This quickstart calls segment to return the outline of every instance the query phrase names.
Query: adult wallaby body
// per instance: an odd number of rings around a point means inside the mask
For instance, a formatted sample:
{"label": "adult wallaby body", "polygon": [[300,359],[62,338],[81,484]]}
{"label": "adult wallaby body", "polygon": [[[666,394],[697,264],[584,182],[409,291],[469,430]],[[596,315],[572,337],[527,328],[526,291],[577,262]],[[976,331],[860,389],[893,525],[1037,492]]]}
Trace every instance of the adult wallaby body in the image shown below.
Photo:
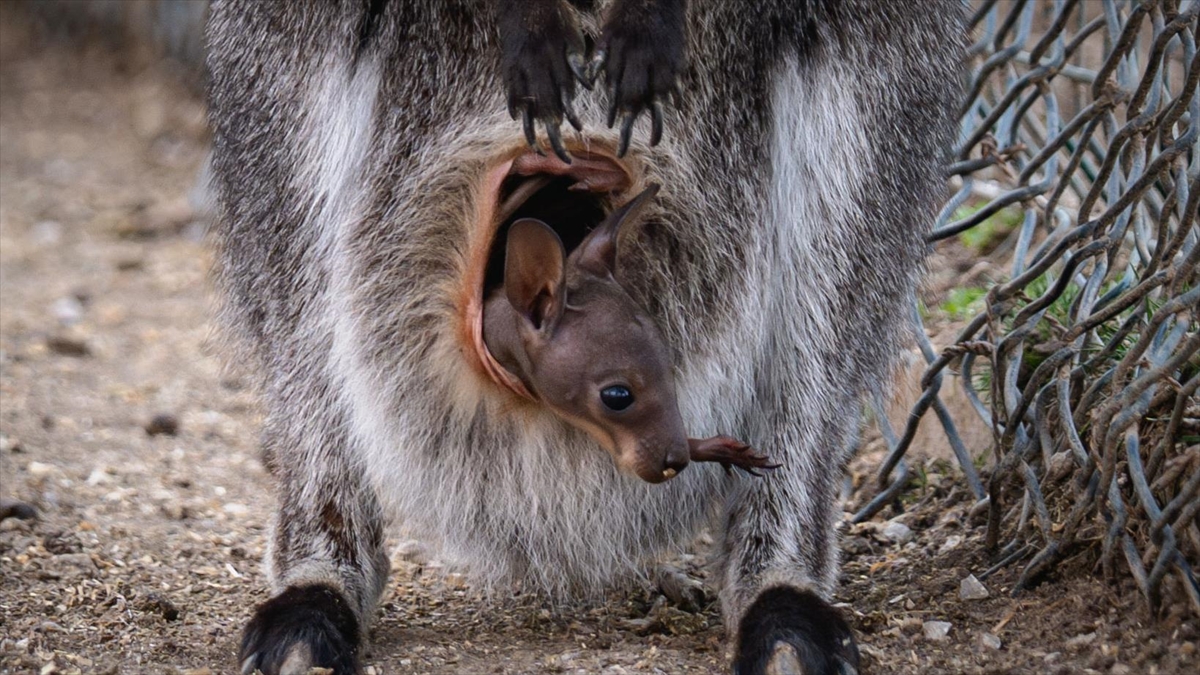
{"label": "adult wallaby body", "polygon": [[[511,35],[530,35],[494,18],[517,3],[505,1],[294,0],[288,3],[216,0],[209,28],[210,97],[219,213],[215,229],[225,317],[263,376],[265,457],[279,484],[279,508],[266,557],[275,596],[259,608],[243,636],[243,667],[273,674],[319,665],[349,672],[357,666],[355,652],[387,577],[384,522],[393,515],[492,585],[516,580],[554,595],[598,588],[642,572],[635,562],[684,544],[718,511],[717,584],[739,674],[791,663],[810,673],[852,672],[858,657],[849,628],[827,602],[837,576],[836,493],[844,452],[856,435],[858,402],[889,370],[924,251],[923,238],[939,193],[939,160],[949,139],[960,45],[957,1],[911,3],[870,0],[688,1],[678,104],[661,110],[662,78],[610,87],[622,113],[651,112],[656,148],[635,136],[623,161],[618,134],[603,130],[610,96],[582,90],[560,110],[531,107],[570,88],[557,77],[555,94],[513,92]],[[535,217],[555,225],[569,252],[620,201],[654,181],[664,188],[622,261],[622,284],[670,344],[684,426],[695,432],[725,431],[769,453],[784,466],[761,480],[698,465],[657,486],[622,473],[591,437],[500,384],[479,354],[485,293],[499,283],[497,232],[516,218]],[[657,2],[537,1],[527,6],[553,10],[591,36],[602,35],[605,12],[621,10],[626,30]],[[509,112],[543,121],[564,160],[532,154]],[[610,64],[640,62],[629,34],[601,39]],[[560,116],[581,121],[582,135],[555,139]]]}

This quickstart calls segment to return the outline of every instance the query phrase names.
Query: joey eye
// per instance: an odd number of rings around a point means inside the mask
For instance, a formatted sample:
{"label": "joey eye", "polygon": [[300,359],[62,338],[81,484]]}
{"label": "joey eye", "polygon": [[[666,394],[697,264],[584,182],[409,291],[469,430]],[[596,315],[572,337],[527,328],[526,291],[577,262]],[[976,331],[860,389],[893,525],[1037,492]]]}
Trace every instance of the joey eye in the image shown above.
{"label": "joey eye", "polygon": [[627,387],[619,385],[615,385],[606,388],[601,391],[600,396],[601,400],[606,407],[614,411],[621,411],[626,409],[635,402],[633,395]]}

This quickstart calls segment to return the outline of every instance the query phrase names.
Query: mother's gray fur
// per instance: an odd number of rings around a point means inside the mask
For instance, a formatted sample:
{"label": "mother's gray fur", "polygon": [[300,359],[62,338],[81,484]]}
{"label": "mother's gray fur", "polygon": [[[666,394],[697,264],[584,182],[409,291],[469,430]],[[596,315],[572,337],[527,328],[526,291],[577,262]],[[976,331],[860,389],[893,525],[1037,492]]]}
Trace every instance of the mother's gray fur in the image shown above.
{"label": "mother's gray fur", "polygon": [[[665,141],[654,150],[635,141],[630,160],[665,189],[635,252],[621,261],[632,292],[653,313],[676,352],[680,403],[690,435],[732,434],[769,453],[785,466],[763,481],[724,476],[716,467],[695,466],[663,486],[617,473],[610,455],[553,416],[513,417],[467,367],[454,332],[452,292],[463,271],[467,236],[488,162],[522,144],[519,127],[506,116],[492,23],[484,1],[392,1],[372,26],[364,2],[216,0],[209,29],[214,166],[221,210],[216,232],[227,323],[241,336],[264,376],[266,456],[280,483],[280,507],[268,560],[275,588],[316,580],[342,588],[368,622],[389,568],[382,547],[384,512],[395,516],[491,582],[517,580],[556,594],[596,588],[636,572],[658,551],[685,543],[710,517],[719,521],[721,598],[730,628],[764,583],[781,581],[830,593],[836,576],[835,499],[843,450],[852,442],[861,394],[885,378],[915,285],[926,231],[940,183],[937,167],[948,136],[958,52],[957,2],[915,3],[868,0],[692,0],[689,10],[690,70],[684,75],[682,104],[668,113]],[[585,91],[576,102],[589,138],[614,139],[602,126],[603,97]]]}

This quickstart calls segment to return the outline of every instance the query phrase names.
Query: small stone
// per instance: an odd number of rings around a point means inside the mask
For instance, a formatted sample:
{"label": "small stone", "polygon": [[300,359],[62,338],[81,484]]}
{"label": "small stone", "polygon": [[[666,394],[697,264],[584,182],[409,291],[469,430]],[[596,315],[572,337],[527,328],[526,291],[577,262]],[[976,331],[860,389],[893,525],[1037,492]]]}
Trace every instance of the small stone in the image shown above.
{"label": "small stone", "polygon": [[249,511],[249,507],[243,504],[237,503],[228,503],[223,506],[223,511],[231,515],[239,516],[247,514]]}
{"label": "small stone", "polygon": [[75,296],[65,296],[55,301],[51,306],[51,313],[63,326],[71,326],[79,323],[84,317],[84,306]]}
{"label": "small stone", "polygon": [[951,535],[942,543],[938,550],[938,555],[943,555],[957,549],[963,543],[963,537],[960,535]]}
{"label": "small stone", "polygon": [[1001,648],[1002,644],[1001,639],[997,636],[991,633],[984,632],[980,634],[980,644],[987,649],[998,650]]}
{"label": "small stone", "polygon": [[27,470],[32,476],[41,478],[48,476],[59,471],[58,467],[54,465],[35,461],[31,461],[27,466]]}
{"label": "small stone", "polygon": [[39,675],[53,675],[53,673],[57,672],[57,666],[54,662],[50,662],[43,665],[39,671]]}
{"label": "small stone", "polygon": [[92,576],[97,570],[95,564],[90,555],[85,553],[69,553],[52,556],[44,561],[45,568],[52,576],[56,574],[69,577],[82,576]]}
{"label": "small stone", "polygon": [[63,234],[63,225],[57,221],[47,220],[36,223],[31,229],[31,239],[39,246],[51,246],[56,245],[61,242]]}
{"label": "small stone", "polygon": [[913,533],[911,529],[903,523],[896,521],[891,521],[882,529],[882,536],[892,542],[901,544],[906,543],[913,538]]}
{"label": "small stone", "polygon": [[208,667],[200,667],[202,668],[191,669],[187,669],[182,671],[183,675],[212,675],[212,670]]}
{"label": "small stone", "polygon": [[167,413],[161,413],[154,416],[144,427],[145,432],[150,436],[166,435],[171,436],[177,435],[180,426],[178,418],[171,414]]}
{"label": "small stone", "polygon": [[91,355],[91,351],[86,341],[76,338],[64,336],[52,336],[47,338],[46,345],[51,352],[64,356],[75,357],[79,358]]}
{"label": "small stone", "polygon": [[1111,675],[1131,675],[1132,671],[1131,667],[1125,664],[1121,663],[1117,663],[1112,666],[1110,671]]}
{"label": "small stone", "polygon": [[947,639],[952,623],[941,621],[927,621],[922,624],[925,637],[932,641],[941,641]]}
{"label": "small stone", "polygon": [[160,593],[152,592],[142,598],[138,605],[138,609],[160,616],[167,621],[174,621],[180,618],[180,611],[176,605]]}
{"label": "small stone", "polygon": [[1092,633],[1081,634],[1068,639],[1064,645],[1069,649],[1078,651],[1094,642],[1097,636],[1096,632],[1090,632]]}
{"label": "small stone", "polygon": [[960,586],[960,599],[967,601],[984,599],[989,597],[989,592],[985,586],[972,574],[961,580]]}
{"label": "small stone", "polygon": [[96,467],[91,472],[85,482],[90,486],[95,486],[110,483],[112,479],[105,467]]}
{"label": "small stone", "polygon": [[74,532],[58,531],[49,533],[43,537],[43,547],[50,553],[56,555],[73,554],[82,552],[82,543]]}
{"label": "small stone", "polygon": [[0,452],[7,453],[21,453],[25,450],[19,439],[5,435],[0,434]]}

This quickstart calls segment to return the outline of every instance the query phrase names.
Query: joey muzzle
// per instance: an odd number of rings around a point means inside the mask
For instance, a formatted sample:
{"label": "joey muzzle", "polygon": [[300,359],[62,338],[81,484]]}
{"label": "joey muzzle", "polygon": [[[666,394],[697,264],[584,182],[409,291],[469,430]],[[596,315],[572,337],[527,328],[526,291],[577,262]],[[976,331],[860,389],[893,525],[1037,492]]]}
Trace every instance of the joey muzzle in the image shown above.
{"label": "joey muzzle", "polygon": [[640,478],[649,483],[656,484],[670,479],[686,468],[690,460],[689,447],[686,438],[671,441],[630,439],[623,442],[618,441],[616,459],[619,468]]}

